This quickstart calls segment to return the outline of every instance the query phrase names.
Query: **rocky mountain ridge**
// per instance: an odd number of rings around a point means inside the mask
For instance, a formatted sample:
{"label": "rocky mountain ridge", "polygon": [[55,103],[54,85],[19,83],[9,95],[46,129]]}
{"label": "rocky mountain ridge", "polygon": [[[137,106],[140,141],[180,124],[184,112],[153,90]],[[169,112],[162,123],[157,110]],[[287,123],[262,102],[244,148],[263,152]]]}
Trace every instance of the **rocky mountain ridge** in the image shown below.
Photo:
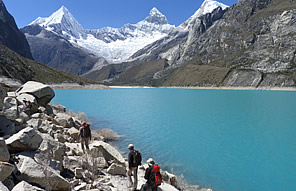
{"label": "rocky mountain ridge", "polygon": [[[121,69],[118,75],[106,81],[116,84],[124,84],[164,86],[226,86],[277,87],[295,87],[295,43],[295,15],[296,5],[295,1],[285,0],[281,1],[277,0],[252,0],[248,1],[241,1],[229,8],[224,10],[220,8],[215,9],[213,12],[199,17],[194,21],[188,31],[182,31],[177,27],[173,33],[145,47],[133,55],[134,61],[140,66],[159,60],[163,60],[166,63],[162,70],[150,74],[146,73],[147,78],[144,80],[132,81],[126,80],[126,75],[132,78],[132,68]],[[113,69],[112,73],[117,73]],[[142,70],[141,73],[146,72]]]}

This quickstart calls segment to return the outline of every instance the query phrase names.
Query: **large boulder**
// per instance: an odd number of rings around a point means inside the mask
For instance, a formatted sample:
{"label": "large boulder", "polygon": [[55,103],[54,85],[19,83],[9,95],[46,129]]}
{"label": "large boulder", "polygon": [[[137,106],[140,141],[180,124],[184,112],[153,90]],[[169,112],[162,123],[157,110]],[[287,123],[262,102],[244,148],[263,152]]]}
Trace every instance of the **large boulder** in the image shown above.
{"label": "large boulder", "polygon": [[78,140],[78,130],[74,127],[70,128],[68,131],[67,129],[67,134],[75,140]]}
{"label": "large boulder", "polygon": [[2,182],[1,180],[0,183],[0,190],[3,191],[9,191],[9,190]]}
{"label": "large boulder", "polygon": [[39,185],[39,186],[44,188],[47,190],[62,190],[60,191],[67,190],[71,190],[71,186],[70,183],[61,176],[52,168],[46,164],[42,164],[38,163],[33,159],[29,157],[24,157],[24,159],[21,166],[19,170],[22,175],[23,180],[24,180],[29,183],[35,185]]}
{"label": "large boulder", "polygon": [[116,164],[117,163],[113,163],[107,170],[107,174],[108,173],[112,175],[119,175],[126,176],[126,168],[124,166]]}
{"label": "large boulder", "polygon": [[46,134],[41,134],[43,140],[39,148],[40,151],[46,153],[50,155],[52,159],[59,161],[62,161],[65,155],[66,151],[66,147],[65,145],[54,140],[50,135]]}
{"label": "large boulder", "polygon": [[23,93],[21,94],[15,94],[17,95],[16,98],[18,102],[18,103],[22,104],[22,108],[26,111],[29,111],[31,113],[36,113],[38,110],[38,104],[37,99],[32,95],[27,93]]}
{"label": "large boulder", "polygon": [[38,82],[33,81],[29,81],[23,85],[16,91],[17,95],[18,96],[25,93],[33,95],[36,99],[39,105],[42,106],[46,107],[46,106],[51,100],[55,95],[53,89],[48,86]]}
{"label": "large boulder", "polygon": [[10,157],[10,154],[5,143],[4,139],[1,137],[0,138],[0,161],[4,162],[8,162]]}
{"label": "large boulder", "polygon": [[45,190],[32,185],[24,181],[22,181],[16,185],[12,190],[13,191],[45,191]]}
{"label": "large boulder", "polygon": [[18,109],[18,104],[16,99],[12,97],[5,97],[3,105],[3,114],[6,118],[10,120],[14,120],[17,119],[20,111]]}
{"label": "large boulder", "polygon": [[90,143],[90,148],[92,153],[102,153],[102,154],[107,161],[114,161],[118,163],[123,164],[125,163],[125,160],[118,150],[114,148],[114,147],[109,144],[102,141],[94,141],[91,145]]}
{"label": "large boulder", "polygon": [[5,141],[7,145],[10,152],[11,153],[15,153],[25,151],[33,151],[39,148],[40,145],[42,141],[42,137],[32,128],[30,127],[28,127],[24,129],[15,134]]}
{"label": "large boulder", "polygon": [[16,133],[16,131],[14,123],[9,120],[5,117],[4,116],[0,116],[0,137],[4,137],[14,135],[12,134]]}
{"label": "large boulder", "polygon": [[74,125],[74,121],[70,115],[66,113],[57,113],[54,119],[58,122],[58,124],[64,127],[73,127]]}
{"label": "large boulder", "polygon": [[11,175],[11,174],[14,170],[15,169],[14,165],[11,164],[6,162],[0,162],[0,181],[2,181],[3,182],[7,177]]}

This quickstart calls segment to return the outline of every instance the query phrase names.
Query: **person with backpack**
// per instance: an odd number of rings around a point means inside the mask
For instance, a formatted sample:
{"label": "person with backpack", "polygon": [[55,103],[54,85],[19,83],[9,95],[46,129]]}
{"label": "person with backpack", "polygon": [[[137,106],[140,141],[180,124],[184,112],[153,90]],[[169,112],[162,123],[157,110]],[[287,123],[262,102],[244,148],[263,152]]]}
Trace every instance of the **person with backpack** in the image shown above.
{"label": "person with backpack", "polygon": [[81,144],[81,148],[82,146],[83,153],[85,153],[84,144],[86,148],[89,152],[89,142],[91,139],[91,135],[90,124],[86,124],[86,122],[84,122],[83,121],[82,126],[79,130],[78,135],[79,140],[80,138]]}
{"label": "person with backpack", "polygon": [[153,191],[157,191],[159,185],[161,185],[162,179],[160,172],[160,168],[159,165],[155,164],[154,160],[150,158],[147,161],[149,167],[146,169],[144,178],[148,181],[142,186],[141,191],[146,191],[150,189]]}
{"label": "person with backpack", "polygon": [[[141,165],[141,159],[142,161],[141,153],[138,151],[134,150],[134,145],[129,143],[128,148],[130,151],[128,155],[128,173],[127,171],[128,181],[129,185],[128,186],[129,188],[133,188],[134,191],[137,190],[138,179],[137,174],[138,170],[138,166]],[[132,181],[132,176],[134,177],[134,181]]]}

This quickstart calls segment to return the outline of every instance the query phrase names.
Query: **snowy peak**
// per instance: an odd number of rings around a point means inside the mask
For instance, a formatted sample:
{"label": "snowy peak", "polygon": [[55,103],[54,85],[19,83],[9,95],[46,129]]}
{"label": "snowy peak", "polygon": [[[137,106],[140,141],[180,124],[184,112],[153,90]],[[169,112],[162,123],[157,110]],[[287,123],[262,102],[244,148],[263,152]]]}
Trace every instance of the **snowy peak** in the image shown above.
{"label": "snowy peak", "polygon": [[227,8],[228,6],[219,2],[212,0],[205,0],[198,11],[193,15],[199,16],[204,15],[208,13],[210,13],[215,9],[218,7],[221,7],[223,10]]}
{"label": "snowy peak", "polygon": [[71,36],[78,38],[85,37],[85,33],[83,28],[82,27],[73,16],[68,9],[64,6],[63,5],[60,9],[55,12],[50,16],[46,18],[43,18],[39,17],[29,25],[39,25],[50,31],[52,31],[60,35],[67,36],[70,40]]}
{"label": "snowy peak", "polygon": [[186,30],[194,23],[197,18],[208,13],[214,12],[212,11],[220,6],[223,10],[229,7],[230,6],[225,5],[225,4],[218,2],[214,0],[205,0],[202,4],[200,8],[186,21],[182,24],[181,23],[180,27],[185,29]]}
{"label": "snowy peak", "polygon": [[150,12],[148,17],[146,17],[144,21],[151,23],[158,24],[168,24],[168,20],[167,19],[158,9],[154,7],[155,8],[152,8]]}

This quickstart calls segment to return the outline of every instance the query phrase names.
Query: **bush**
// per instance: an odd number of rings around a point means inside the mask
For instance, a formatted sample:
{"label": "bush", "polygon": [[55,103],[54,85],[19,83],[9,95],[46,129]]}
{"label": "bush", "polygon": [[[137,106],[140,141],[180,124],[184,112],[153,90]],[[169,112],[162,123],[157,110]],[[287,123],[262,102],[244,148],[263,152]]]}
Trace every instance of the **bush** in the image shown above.
{"label": "bush", "polygon": [[105,141],[109,141],[118,140],[120,137],[117,133],[110,129],[104,128],[103,129],[97,130],[96,133],[97,134],[103,137]]}

